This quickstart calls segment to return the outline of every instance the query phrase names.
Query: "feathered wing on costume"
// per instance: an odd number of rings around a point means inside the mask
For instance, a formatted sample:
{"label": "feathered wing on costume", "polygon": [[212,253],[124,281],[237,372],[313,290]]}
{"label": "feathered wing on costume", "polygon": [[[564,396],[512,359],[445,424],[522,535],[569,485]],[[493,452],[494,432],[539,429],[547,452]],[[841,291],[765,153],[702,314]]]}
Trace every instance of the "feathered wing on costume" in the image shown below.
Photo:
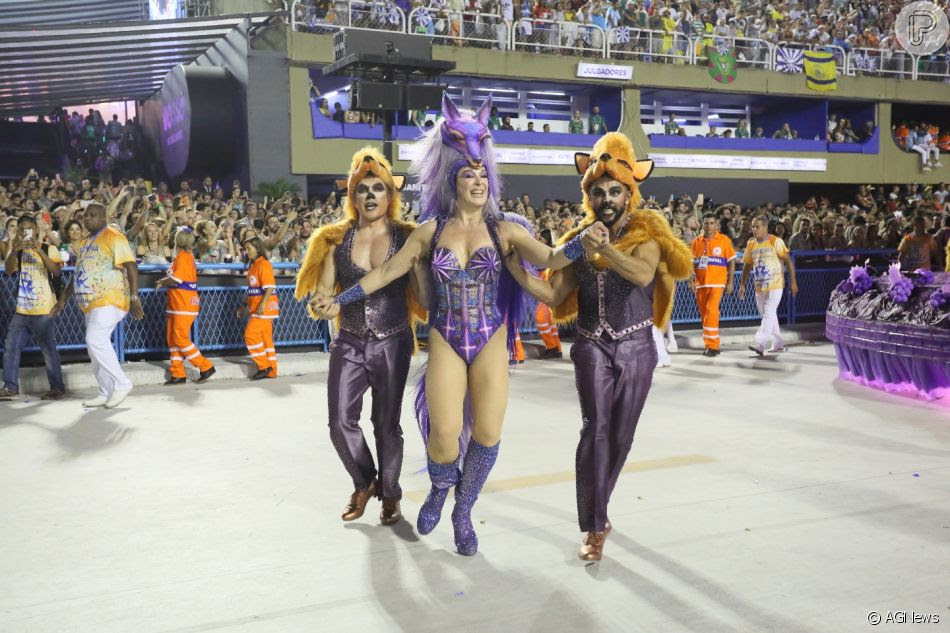
{"label": "feathered wing on costume", "polygon": [[[415,227],[414,223],[402,221],[400,217],[401,201],[400,189],[404,183],[404,176],[394,176],[391,172],[391,166],[379,150],[371,146],[367,146],[353,154],[347,180],[337,182],[348,191],[343,203],[345,219],[322,227],[313,233],[309,239],[305,257],[296,277],[295,288],[295,298],[299,301],[304,300],[316,291],[326,258],[332,246],[340,245],[347,231],[358,223],[358,214],[355,204],[356,185],[367,176],[379,177],[391,191],[387,213],[390,223],[408,235]],[[411,289],[407,290],[413,332],[416,322],[424,322],[427,317],[426,310]],[[318,318],[308,303],[308,313],[314,320]],[[335,292],[340,290],[338,283]]]}
{"label": "feathered wing on costume", "polygon": [[[653,305],[654,323],[661,328],[667,323],[672,311],[676,279],[687,279],[692,271],[692,253],[685,243],[674,235],[669,224],[663,215],[655,211],[640,208],[642,201],[638,184],[648,177],[653,167],[653,160],[636,160],[632,144],[624,134],[612,132],[598,140],[590,154],[575,154],[576,169],[582,174],[583,205],[587,214],[578,226],[561,237],[558,243],[564,244],[597,220],[591,205],[588,192],[591,184],[605,174],[627,185],[631,192],[627,208],[631,217],[624,233],[612,246],[626,253],[639,245],[652,240],[660,246],[660,261],[655,278]],[[575,321],[578,310],[578,292],[576,288],[559,306],[551,306],[554,320],[559,323]],[[593,266],[601,270],[608,268],[606,261],[596,254],[590,261]]]}

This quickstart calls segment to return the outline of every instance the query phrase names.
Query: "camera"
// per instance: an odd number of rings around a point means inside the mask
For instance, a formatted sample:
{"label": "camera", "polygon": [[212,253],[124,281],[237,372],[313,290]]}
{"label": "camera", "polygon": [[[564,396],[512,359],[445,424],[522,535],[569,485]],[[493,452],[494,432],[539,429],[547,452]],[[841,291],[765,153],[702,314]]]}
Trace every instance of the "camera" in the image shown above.
{"label": "camera", "polygon": [[157,198],[157,194],[152,193],[145,196],[144,200],[149,203],[154,203]]}
{"label": "camera", "polygon": [[33,238],[33,229],[24,229],[23,233],[23,237],[24,241],[31,241]]}

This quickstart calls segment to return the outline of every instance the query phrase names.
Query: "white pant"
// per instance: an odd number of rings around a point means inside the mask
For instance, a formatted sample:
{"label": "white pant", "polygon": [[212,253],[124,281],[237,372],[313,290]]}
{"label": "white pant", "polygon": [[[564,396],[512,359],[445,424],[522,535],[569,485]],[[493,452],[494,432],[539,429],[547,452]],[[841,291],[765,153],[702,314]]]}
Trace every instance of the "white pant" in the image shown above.
{"label": "white pant", "polygon": [[652,328],[653,336],[658,358],[658,363],[664,364],[671,363],[671,357],[666,348],[666,344],[664,338],[664,331],[653,325]]}
{"label": "white pant", "polygon": [[755,295],[759,313],[762,319],[761,324],[755,335],[755,345],[765,351],[771,337],[774,348],[784,348],[784,341],[780,332],[777,310],[785,289],[781,288],[768,291],[756,291]]}
{"label": "white pant", "polygon": [[933,156],[932,161],[935,162],[939,162],[940,154],[939,147],[935,145],[926,146],[917,144],[910,148],[921,155],[921,165],[926,166],[931,155]]}
{"label": "white pant", "polygon": [[111,335],[116,326],[120,323],[127,313],[113,306],[105,306],[92,309],[85,316],[86,333],[85,338],[87,349],[99,388],[99,396],[108,397],[116,390],[127,390],[132,388],[132,384],[125,375],[121,368],[114,348],[110,340]]}

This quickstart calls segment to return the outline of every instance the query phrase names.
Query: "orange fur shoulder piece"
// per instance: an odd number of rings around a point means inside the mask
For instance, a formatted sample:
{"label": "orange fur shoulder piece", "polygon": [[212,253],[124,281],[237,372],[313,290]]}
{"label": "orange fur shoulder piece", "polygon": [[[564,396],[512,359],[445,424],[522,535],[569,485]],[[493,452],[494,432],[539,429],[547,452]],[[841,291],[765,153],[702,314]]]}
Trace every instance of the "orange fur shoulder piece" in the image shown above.
{"label": "orange fur shoulder piece", "polygon": [[[655,211],[643,209],[634,210],[626,233],[613,245],[619,250],[626,252],[645,242],[652,240],[656,242],[660,248],[660,261],[655,278],[653,307],[655,324],[662,328],[671,315],[675,290],[675,280],[689,278],[692,267],[692,255],[690,249],[674,235],[665,217]],[[578,309],[577,302],[577,290],[575,289],[560,306],[551,308],[556,323],[565,323],[575,321]],[[564,235],[557,243],[561,244],[571,239],[593,222],[593,214],[589,213],[580,226]],[[604,271],[608,265],[599,257],[595,256],[590,262],[594,267]]]}
{"label": "orange fur shoulder piece", "polygon": [[[304,260],[296,276],[294,297],[298,301],[302,301],[315,292],[323,269],[324,260],[330,251],[331,247],[341,244],[346,232],[354,224],[349,219],[336,223],[327,225],[320,228],[312,234],[308,241]],[[317,318],[308,305],[308,312],[313,319]]]}

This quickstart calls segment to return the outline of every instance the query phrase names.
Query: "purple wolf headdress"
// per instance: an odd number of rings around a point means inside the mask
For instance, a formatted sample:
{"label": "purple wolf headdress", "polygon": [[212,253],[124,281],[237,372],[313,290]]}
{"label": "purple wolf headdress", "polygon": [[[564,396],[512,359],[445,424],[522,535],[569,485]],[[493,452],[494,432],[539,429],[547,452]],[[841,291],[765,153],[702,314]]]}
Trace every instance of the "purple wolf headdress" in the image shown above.
{"label": "purple wolf headdress", "polygon": [[418,182],[426,185],[423,194],[420,221],[441,217],[449,217],[454,213],[456,202],[455,177],[460,169],[467,166],[482,167],[487,171],[489,184],[489,200],[486,206],[486,219],[501,220],[497,202],[500,196],[501,184],[495,159],[493,141],[487,125],[492,103],[490,95],[485,101],[474,116],[459,111],[448,95],[444,94],[442,104],[443,121],[422,136],[419,142],[420,150],[410,169]]}
{"label": "purple wolf headdress", "polygon": [[[484,208],[485,219],[493,241],[498,249],[498,221],[517,222],[533,233],[533,229],[522,216],[500,212],[498,204],[501,190],[501,181],[495,160],[493,140],[487,126],[492,104],[490,95],[473,116],[459,111],[448,95],[444,93],[442,103],[443,121],[423,135],[419,141],[420,150],[410,169],[417,182],[424,184],[420,222],[431,220],[445,221],[455,213],[457,192],[455,182],[458,171],[465,167],[484,168],[487,172],[489,187],[489,199]],[[497,296],[498,306],[505,317],[508,329],[508,350],[512,351],[520,320],[524,295],[522,289],[503,265]],[[424,440],[428,438],[429,420],[423,377],[418,384],[415,404],[418,421]],[[470,407],[465,403],[465,428],[461,445],[464,450],[471,427]],[[430,308],[430,328],[436,311],[433,304]],[[429,296],[435,299],[434,289],[430,289]]]}

